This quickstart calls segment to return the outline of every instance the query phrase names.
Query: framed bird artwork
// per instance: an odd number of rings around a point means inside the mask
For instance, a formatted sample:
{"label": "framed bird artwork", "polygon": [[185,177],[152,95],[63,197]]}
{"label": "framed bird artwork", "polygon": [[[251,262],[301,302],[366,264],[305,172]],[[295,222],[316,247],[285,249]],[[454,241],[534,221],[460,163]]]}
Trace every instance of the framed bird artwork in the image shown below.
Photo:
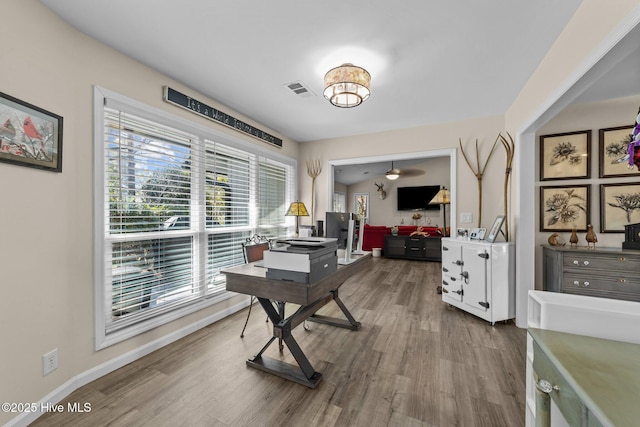
{"label": "framed bird artwork", "polygon": [[62,150],[63,118],[53,113],[8,95],[0,92],[0,162],[58,172],[62,172]]}

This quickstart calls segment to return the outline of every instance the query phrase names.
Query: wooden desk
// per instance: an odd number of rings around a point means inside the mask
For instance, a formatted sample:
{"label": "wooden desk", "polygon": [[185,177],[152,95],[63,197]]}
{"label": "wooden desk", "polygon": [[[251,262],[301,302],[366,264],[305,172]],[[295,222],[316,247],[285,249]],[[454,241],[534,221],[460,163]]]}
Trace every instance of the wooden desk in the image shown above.
{"label": "wooden desk", "polygon": [[[259,302],[273,324],[273,335],[257,355],[245,362],[250,366],[315,389],[323,375],[315,370],[290,332],[306,319],[317,322],[354,330],[360,329],[360,324],[353,317],[339,297],[338,288],[350,277],[368,268],[371,261],[371,254],[358,256],[354,255],[355,261],[347,265],[339,265],[336,272],[313,284],[306,284],[266,278],[266,268],[259,267],[252,263],[234,267],[223,271],[226,276],[226,290],[256,296]],[[282,339],[291,352],[298,366],[263,356],[264,352],[276,338]],[[345,316],[346,320],[332,318],[315,314],[320,308],[333,300]],[[277,310],[272,302],[293,303],[301,306],[296,312],[285,318],[283,310]]]}

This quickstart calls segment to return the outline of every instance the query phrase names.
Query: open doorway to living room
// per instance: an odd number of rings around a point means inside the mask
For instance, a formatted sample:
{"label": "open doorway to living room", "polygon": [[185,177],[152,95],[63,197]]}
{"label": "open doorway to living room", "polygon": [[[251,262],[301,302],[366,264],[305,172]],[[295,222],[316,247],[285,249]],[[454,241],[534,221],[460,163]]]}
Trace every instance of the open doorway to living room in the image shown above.
{"label": "open doorway to living room", "polygon": [[[400,225],[441,226],[445,223],[444,212],[439,206],[434,209],[422,209],[418,206],[410,210],[398,209],[398,188],[433,186],[447,187],[451,193],[451,201],[446,210],[446,224],[451,230],[456,228],[456,149],[446,149],[335,160],[329,160],[328,187],[328,210],[343,208],[347,212],[357,212],[354,196],[369,193],[368,217],[366,223],[376,225]],[[387,179],[385,173],[391,169],[397,169],[400,176],[394,180]],[[344,194],[342,207],[333,207],[336,195]]]}

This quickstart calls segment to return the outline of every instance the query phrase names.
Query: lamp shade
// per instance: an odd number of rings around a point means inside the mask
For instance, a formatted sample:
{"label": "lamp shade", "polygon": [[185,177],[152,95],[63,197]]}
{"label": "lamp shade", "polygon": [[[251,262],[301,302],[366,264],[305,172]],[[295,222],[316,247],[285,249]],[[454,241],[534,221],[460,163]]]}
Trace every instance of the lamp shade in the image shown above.
{"label": "lamp shade", "polygon": [[450,195],[449,190],[447,190],[444,186],[432,199],[428,204],[432,205],[437,204],[441,205],[444,204],[450,204]]}
{"label": "lamp shade", "polygon": [[370,84],[371,76],[365,69],[348,63],[345,63],[338,67],[331,69],[325,74],[324,81],[324,97],[330,101],[334,106],[348,108],[358,106],[370,96]]}
{"label": "lamp shade", "polygon": [[304,216],[309,216],[309,214],[306,207],[303,202],[295,201],[297,202],[292,202],[287,211],[285,215],[286,216],[297,216],[295,217]]}

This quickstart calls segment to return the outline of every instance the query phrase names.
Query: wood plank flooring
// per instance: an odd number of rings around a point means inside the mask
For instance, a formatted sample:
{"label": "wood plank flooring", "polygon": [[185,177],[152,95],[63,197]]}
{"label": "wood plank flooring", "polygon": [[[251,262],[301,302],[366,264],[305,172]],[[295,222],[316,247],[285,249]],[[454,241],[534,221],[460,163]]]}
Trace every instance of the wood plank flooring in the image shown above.
{"label": "wood plank flooring", "polygon": [[[472,426],[505,427],[524,426],[526,331],[509,322],[492,325],[442,302],[435,289],[440,279],[440,263],[373,258],[373,268],[352,278],[340,288],[340,296],[362,327],[358,332],[309,322],[310,331],[297,327],[294,336],[316,370],[323,373],[323,379],[315,390],[279,378],[246,366],[245,360],[256,354],[271,335],[271,326],[259,305],[255,305],[244,339],[239,338],[247,309],[190,335],[79,389],[62,402],[91,402],[92,412],[79,414],[45,414],[33,426],[316,426]],[[281,357],[274,343],[264,354],[294,363],[288,349]],[[319,313],[340,317],[339,309],[332,302]]]}

